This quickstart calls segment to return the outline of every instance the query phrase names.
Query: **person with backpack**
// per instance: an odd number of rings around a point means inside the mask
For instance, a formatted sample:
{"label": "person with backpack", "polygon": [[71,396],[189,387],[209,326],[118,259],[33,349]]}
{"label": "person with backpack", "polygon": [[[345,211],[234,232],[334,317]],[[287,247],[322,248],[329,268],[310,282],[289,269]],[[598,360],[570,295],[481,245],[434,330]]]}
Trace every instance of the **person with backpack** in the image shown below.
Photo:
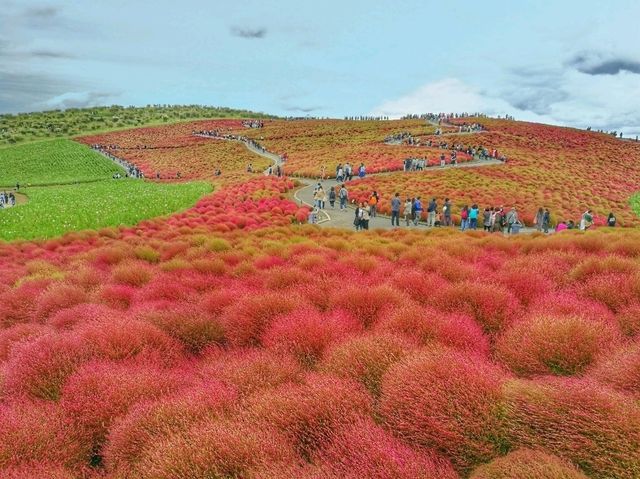
{"label": "person with backpack", "polygon": [[616,225],[616,218],[612,212],[610,212],[607,219],[607,225],[610,227],[615,227]]}
{"label": "person with backpack", "polygon": [[402,204],[399,193],[395,193],[395,195],[391,201],[391,218],[392,226],[398,226],[399,228],[399,223],[400,211]]}
{"label": "person with backpack", "polygon": [[417,226],[419,221],[421,218],[421,213],[423,209],[420,197],[416,197],[413,208],[414,210],[414,226]]}
{"label": "person with backpack", "polygon": [[444,203],[442,212],[443,218],[442,217],[443,222],[443,226],[451,226],[451,204],[449,198],[446,198]]}
{"label": "person with backpack", "polygon": [[437,205],[436,198],[432,198],[428,205],[427,210],[427,227],[433,227],[435,224],[436,215],[437,209]]}
{"label": "person with backpack", "polygon": [[410,227],[410,222],[413,218],[412,213],[413,205],[413,201],[409,198],[405,200],[403,213],[407,228],[409,225]]}
{"label": "person with backpack", "polygon": [[338,194],[340,206],[340,210],[346,211],[347,205],[348,196],[348,192],[344,184],[342,184]]}
{"label": "person with backpack", "polygon": [[579,228],[581,231],[585,231],[591,227],[593,223],[593,217],[592,212],[589,208],[582,216],[580,221]]}
{"label": "person with backpack", "polygon": [[469,210],[468,205],[464,205],[462,209],[460,214],[461,220],[460,229],[461,231],[465,231],[467,229],[469,221]]}
{"label": "person with backpack", "polygon": [[473,204],[470,210],[469,211],[469,229],[474,230],[478,229],[477,228],[479,213],[479,208],[477,204]]}
{"label": "person with backpack", "polygon": [[370,214],[371,217],[376,217],[377,208],[378,200],[378,195],[376,191],[373,191],[373,192],[368,201]]}
{"label": "person with backpack", "polygon": [[335,187],[333,185],[331,188],[330,186],[329,197],[329,202],[332,209],[336,208],[335,207],[336,195]]}

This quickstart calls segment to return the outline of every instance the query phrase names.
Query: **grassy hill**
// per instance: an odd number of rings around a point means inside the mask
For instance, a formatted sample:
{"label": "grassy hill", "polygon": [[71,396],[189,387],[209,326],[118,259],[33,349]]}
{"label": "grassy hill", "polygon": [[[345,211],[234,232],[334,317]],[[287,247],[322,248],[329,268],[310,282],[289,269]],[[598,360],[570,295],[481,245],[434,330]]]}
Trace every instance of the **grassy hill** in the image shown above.
{"label": "grassy hill", "polygon": [[127,107],[115,105],[113,106],[49,111],[43,112],[0,115],[0,145],[8,145],[48,138],[62,138],[85,134],[157,124],[171,123],[198,119],[254,117],[271,118],[273,116],[246,110],[196,105],[150,105],[143,107]]}

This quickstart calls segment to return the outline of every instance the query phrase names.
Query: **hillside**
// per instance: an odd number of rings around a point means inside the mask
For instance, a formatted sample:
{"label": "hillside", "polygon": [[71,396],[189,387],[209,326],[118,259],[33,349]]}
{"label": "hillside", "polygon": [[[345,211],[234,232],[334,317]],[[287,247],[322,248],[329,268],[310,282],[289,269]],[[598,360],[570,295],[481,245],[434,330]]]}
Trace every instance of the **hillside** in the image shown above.
{"label": "hillside", "polygon": [[[294,478],[466,479],[505,478],[635,479],[640,476],[640,233],[632,227],[511,235],[444,228],[357,231],[305,224],[310,209],[293,198],[299,181],[315,182],[323,167],[332,175],[337,162],[366,163],[374,173],[347,183],[353,199],[374,188],[381,192],[380,210],[388,209],[391,194],[452,196],[456,216],[462,202],[517,204],[524,213],[545,204],[557,215],[574,215],[591,206],[601,215],[614,209],[625,226],[638,224],[628,201],[635,191],[639,145],[575,130],[482,118],[485,131],[461,134],[448,124],[441,135],[423,121],[358,122],[266,120],[263,128],[250,129],[233,120],[201,121],[86,136],[80,139],[133,163],[151,174],[151,180],[125,179],[137,188],[160,189],[151,201],[142,191],[118,192],[126,183],[96,182],[119,197],[114,205],[161,202],[171,188],[190,184],[194,207],[117,227],[94,226],[46,240],[0,243],[0,476],[12,478]],[[500,165],[461,155],[468,168],[428,166],[422,171],[402,172],[405,156],[425,156],[432,164],[450,148],[439,143],[461,142],[498,150],[508,158]],[[288,154],[283,171],[302,177],[267,175],[258,170],[269,162],[246,136],[278,154]],[[386,138],[406,131],[430,146],[385,143]],[[0,216],[43,203],[33,194],[28,204],[0,211]],[[184,179],[210,182],[214,190],[207,194]],[[218,130],[220,135],[193,136],[201,130]],[[248,161],[257,166],[255,174],[245,171]]]}

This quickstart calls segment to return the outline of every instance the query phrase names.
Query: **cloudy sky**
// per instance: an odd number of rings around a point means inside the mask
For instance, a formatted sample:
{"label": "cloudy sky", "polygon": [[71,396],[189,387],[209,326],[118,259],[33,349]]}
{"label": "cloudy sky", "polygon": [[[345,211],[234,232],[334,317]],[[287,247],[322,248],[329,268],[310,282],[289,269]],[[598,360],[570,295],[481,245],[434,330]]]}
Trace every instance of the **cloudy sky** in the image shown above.
{"label": "cloudy sky", "polygon": [[88,1],[33,0],[2,0],[0,15],[0,113],[107,104],[193,103],[246,108],[284,115],[343,116],[361,114],[383,114],[391,116],[432,111],[481,111],[494,115],[514,114],[515,118],[584,127],[622,130],[628,134],[640,134],[640,1],[615,0],[605,3],[592,0],[444,1],[418,0],[325,0],[318,2],[251,0],[171,0],[94,0]]}

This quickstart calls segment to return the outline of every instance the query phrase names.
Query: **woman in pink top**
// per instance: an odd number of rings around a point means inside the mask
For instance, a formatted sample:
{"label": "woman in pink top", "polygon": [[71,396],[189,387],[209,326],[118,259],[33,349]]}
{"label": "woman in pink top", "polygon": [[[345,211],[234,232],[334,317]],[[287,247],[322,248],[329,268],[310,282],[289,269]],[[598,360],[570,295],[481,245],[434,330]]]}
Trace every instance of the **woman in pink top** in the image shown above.
{"label": "woman in pink top", "polygon": [[557,224],[555,231],[558,232],[560,232],[568,229],[568,228],[567,224],[563,221]]}

